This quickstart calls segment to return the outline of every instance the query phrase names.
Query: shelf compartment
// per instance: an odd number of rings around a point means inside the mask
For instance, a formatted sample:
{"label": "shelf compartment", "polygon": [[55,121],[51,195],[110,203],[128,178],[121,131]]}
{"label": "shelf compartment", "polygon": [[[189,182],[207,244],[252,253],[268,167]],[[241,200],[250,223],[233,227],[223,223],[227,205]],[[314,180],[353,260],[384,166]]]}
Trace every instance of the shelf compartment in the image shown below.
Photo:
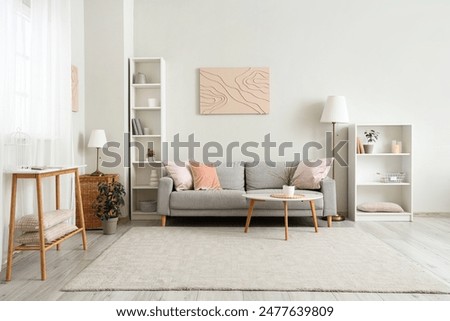
{"label": "shelf compartment", "polygon": [[384,156],[409,156],[412,154],[408,153],[374,153],[368,154],[364,153],[366,154],[355,154],[359,157],[367,157]]}
{"label": "shelf compartment", "polygon": [[159,218],[159,214],[155,212],[132,212],[131,215],[131,220],[136,221],[143,221],[154,220],[158,218]]}
{"label": "shelf compartment", "polygon": [[135,138],[161,138],[161,135],[157,134],[159,135],[133,135],[130,137]]}
{"label": "shelf compartment", "polygon": [[132,107],[132,110],[141,111],[160,111],[161,109],[161,107],[141,107],[135,106],[137,107]]}
{"label": "shelf compartment", "polygon": [[161,85],[160,83],[146,83],[144,84],[132,84],[132,88],[133,87],[136,89],[158,89],[162,86]]}
{"label": "shelf compartment", "polygon": [[395,222],[393,221],[408,222],[412,222],[413,220],[413,213],[409,212],[399,212],[395,213],[387,212],[367,212],[357,211],[356,214],[356,221],[360,222],[363,221],[388,221]]}
{"label": "shelf compartment", "polygon": [[131,187],[133,188],[131,189],[138,190],[158,190],[158,187],[156,187],[148,185],[136,185]]}
{"label": "shelf compartment", "polygon": [[138,210],[134,211],[132,211],[132,214],[135,215],[157,215],[159,214],[155,211],[156,212],[146,212]]}
{"label": "shelf compartment", "polygon": [[[152,162],[144,161],[132,161],[133,166],[134,165],[138,165],[142,164],[152,166],[152,164],[158,164],[162,164],[162,161],[150,161]],[[154,167],[162,167],[159,165],[157,166]]]}
{"label": "shelf compartment", "polygon": [[410,184],[409,182],[393,183],[374,182],[373,182],[360,182],[362,183],[357,183],[357,186],[409,186]]}

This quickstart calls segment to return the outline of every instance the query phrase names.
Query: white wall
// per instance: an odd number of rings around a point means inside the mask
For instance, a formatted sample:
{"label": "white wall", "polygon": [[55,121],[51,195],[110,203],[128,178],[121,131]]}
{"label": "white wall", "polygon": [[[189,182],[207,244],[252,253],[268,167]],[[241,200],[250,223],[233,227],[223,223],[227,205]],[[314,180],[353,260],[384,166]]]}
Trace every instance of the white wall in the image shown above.
{"label": "white wall", "polygon": [[[84,30],[84,0],[71,0],[71,33],[72,65],[75,65],[78,69],[78,90],[79,112],[72,112],[72,124],[74,152],[74,164],[85,164],[85,146],[84,142],[85,138],[85,79]],[[80,170],[83,172],[84,168]]]}
{"label": "white wall", "polygon": [[[132,26],[133,2],[128,0],[90,0],[84,2],[85,28],[85,69],[86,73],[85,92],[85,138],[84,147],[88,142],[91,129],[105,129],[108,142],[120,142],[120,147],[114,150],[119,154],[122,160],[118,167],[112,168],[104,167],[98,168],[105,173],[116,173],[120,175],[120,179],[126,186],[126,179],[128,172],[123,163],[124,151],[124,134],[127,130],[127,115],[126,108],[128,99],[127,94],[127,60],[132,52]],[[87,173],[95,172],[96,160],[96,149],[86,148]],[[111,161],[112,159],[101,154],[102,160]]]}
{"label": "white wall", "polygon": [[[179,132],[182,138],[193,132],[201,142],[215,140],[224,144],[236,140],[242,142],[252,140],[260,142],[268,132],[277,142],[292,141],[298,146],[312,139],[324,143],[324,133],[332,125],[318,123],[327,95],[346,95],[351,122],[389,122],[412,123],[414,127],[415,151],[414,159],[415,173],[414,201],[416,212],[448,212],[450,205],[448,177],[450,173],[450,167],[443,164],[450,156],[449,130],[447,124],[449,116],[450,50],[450,2],[422,0],[375,1],[295,0],[245,0],[190,0],[135,0],[135,56],[163,56],[167,62],[167,74],[168,138]],[[198,67],[221,67],[269,66],[271,71],[271,110],[268,116],[199,116],[198,85]],[[346,169],[337,169],[339,211],[346,211]],[[117,63],[115,48],[105,48],[99,55],[99,60],[106,65]],[[109,71],[109,81],[122,81],[114,70]],[[111,96],[119,93],[103,90],[100,96]],[[346,137],[346,126],[339,126],[341,137]],[[110,19],[112,10],[108,7],[108,17],[95,17],[99,20]],[[99,104],[95,108],[106,109]],[[107,34],[116,34],[114,29]]]}

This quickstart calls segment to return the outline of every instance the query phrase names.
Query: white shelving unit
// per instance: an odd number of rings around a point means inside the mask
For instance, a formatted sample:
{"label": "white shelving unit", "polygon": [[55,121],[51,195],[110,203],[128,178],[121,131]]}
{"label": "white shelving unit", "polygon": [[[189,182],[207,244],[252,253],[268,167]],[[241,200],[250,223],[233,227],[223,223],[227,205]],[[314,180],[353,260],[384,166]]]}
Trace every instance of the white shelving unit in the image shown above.
{"label": "white shelving unit", "polygon": [[[349,128],[349,168],[348,173],[349,205],[349,219],[356,221],[413,221],[413,194],[412,133],[412,125],[408,124],[351,124]],[[405,210],[401,213],[373,212],[364,212],[357,210],[357,206],[365,202],[395,202]],[[373,154],[357,154],[357,138],[365,142],[364,132],[372,129],[381,133],[375,145]],[[404,172],[406,176],[402,182],[396,182],[388,183],[382,182],[380,175],[393,172]],[[391,144],[393,140],[402,141],[402,153],[391,153]]]}
{"label": "white shelving unit", "polygon": [[[157,212],[145,212],[140,210],[139,202],[144,201],[156,201],[158,187],[150,184],[150,175],[152,171],[156,171],[158,178],[158,183],[162,172],[162,158],[163,144],[166,140],[166,109],[165,86],[165,62],[163,58],[159,57],[136,57],[129,59],[129,140],[130,172],[130,216],[132,220],[144,220],[151,219]],[[146,134],[138,133],[133,130],[133,119],[140,119],[143,128],[148,128],[151,132]],[[153,149],[155,153],[155,159],[151,162],[148,161],[147,154],[148,149]],[[138,78],[139,73],[145,75],[146,83],[136,83]],[[156,99],[156,106],[150,106],[149,99]]]}

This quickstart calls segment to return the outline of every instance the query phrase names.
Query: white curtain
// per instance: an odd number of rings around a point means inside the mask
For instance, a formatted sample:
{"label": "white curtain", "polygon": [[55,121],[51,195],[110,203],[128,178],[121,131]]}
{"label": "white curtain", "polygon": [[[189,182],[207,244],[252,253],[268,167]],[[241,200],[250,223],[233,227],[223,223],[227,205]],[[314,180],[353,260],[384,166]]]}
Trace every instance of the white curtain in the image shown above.
{"label": "white curtain", "polygon": [[[2,214],[0,218],[0,240],[4,255],[7,244],[9,218],[10,176],[3,172],[8,154],[16,152],[5,144],[11,134],[19,130],[30,136],[30,165],[64,165],[73,163],[72,133],[71,126],[71,69],[70,24],[70,0],[0,0],[0,7],[0,151],[0,203]],[[20,182],[18,193],[18,216],[35,211],[35,194],[34,185]],[[71,181],[66,179],[62,184],[62,194],[66,191],[71,191]],[[44,200],[44,206],[51,209],[53,193],[48,193],[50,199]],[[62,206],[70,207],[72,200],[71,196],[61,200]]]}

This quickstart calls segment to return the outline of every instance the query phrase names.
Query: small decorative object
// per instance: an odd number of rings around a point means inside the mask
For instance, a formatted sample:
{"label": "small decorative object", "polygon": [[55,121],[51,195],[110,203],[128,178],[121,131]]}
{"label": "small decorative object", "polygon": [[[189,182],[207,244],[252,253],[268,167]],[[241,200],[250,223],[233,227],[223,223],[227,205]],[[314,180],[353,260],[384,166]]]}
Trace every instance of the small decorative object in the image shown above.
{"label": "small decorative object", "polygon": [[146,75],[142,73],[139,72],[135,77],[135,83],[138,84],[146,84],[147,82]]}
{"label": "small decorative object", "polygon": [[374,143],[378,140],[378,136],[381,134],[373,129],[369,131],[365,131],[364,134],[367,140],[367,144],[364,144],[364,149],[365,153],[369,154],[373,153],[374,145]]}
{"label": "small decorative object", "polygon": [[377,175],[380,175],[380,181],[384,183],[403,183],[405,179],[406,175],[406,173],[404,172],[387,172],[389,173],[380,174],[382,173],[377,173]]}
{"label": "small decorative object", "polygon": [[283,194],[289,196],[295,195],[294,194],[295,190],[295,186],[285,185],[283,185]]}
{"label": "small decorative object", "polygon": [[155,98],[149,98],[148,101],[148,107],[157,107],[158,105],[158,100]]}
{"label": "small decorative object", "polygon": [[155,160],[155,155],[154,150],[150,149],[148,149],[147,155],[149,163],[150,162],[154,162]]}
{"label": "small decorative object", "polygon": [[12,133],[7,136],[5,143],[5,149],[4,166],[6,169],[15,170],[23,168],[29,168],[32,164],[32,155],[31,136],[23,132],[18,127],[17,131]]}
{"label": "small decorative object", "polygon": [[143,134],[146,135],[151,135],[151,132],[149,128],[144,128],[143,130]]}
{"label": "small decorative object", "polygon": [[400,141],[393,140],[391,146],[391,152],[395,154],[403,153],[402,152],[402,142]]}
{"label": "small decorative object", "polygon": [[103,234],[108,235],[115,234],[117,226],[118,219],[121,214],[120,208],[125,204],[124,197],[126,194],[124,187],[119,181],[115,181],[111,183],[103,182],[98,183],[98,195],[92,206],[96,213],[96,216],[101,219],[103,227]]}
{"label": "small decorative object", "polygon": [[159,183],[158,175],[156,171],[157,170],[151,170],[150,175],[150,184],[148,184],[152,187],[158,187],[158,181]]}

